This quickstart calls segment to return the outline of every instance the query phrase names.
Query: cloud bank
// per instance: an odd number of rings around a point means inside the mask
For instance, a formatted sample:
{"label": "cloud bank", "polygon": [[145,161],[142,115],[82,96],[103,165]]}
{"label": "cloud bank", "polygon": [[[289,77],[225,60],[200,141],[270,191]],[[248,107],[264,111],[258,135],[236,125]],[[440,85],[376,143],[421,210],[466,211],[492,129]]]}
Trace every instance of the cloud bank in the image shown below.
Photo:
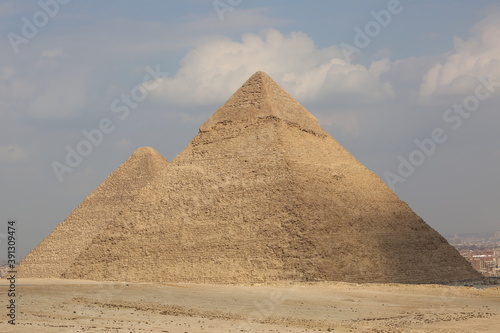
{"label": "cloud bank", "polygon": [[349,64],[338,47],[318,48],[309,36],[300,32],[284,34],[276,30],[268,30],[258,34],[248,33],[243,35],[240,42],[221,37],[207,41],[190,51],[182,60],[181,67],[174,77],[162,78],[153,94],[157,100],[170,104],[185,105],[219,103],[228,98],[228,92],[234,92],[246,79],[259,70],[265,71],[282,85],[295,97],[300,100],[314,100],[339,96],[352,98],[357,102],[365,103],[376,102],[393,98],[394,92],[391,84],[381,79],[381,75],[390,69],[388,60],[375,61],[368,67],[357,64]]}
{"label": "cloud bank", "polygon": [[500,80],[500,25],[498,22],[498,12],[491,15],[473,27],[469,38],[466,39],[454,38],[454,49],[446,55],[443,63],[436,64],[424,75],[420,90],[421,97],[425,99],[442,95],[457,95],[468,94],[477,84],[477,78],[482,77],[489,77],[494,80]]}

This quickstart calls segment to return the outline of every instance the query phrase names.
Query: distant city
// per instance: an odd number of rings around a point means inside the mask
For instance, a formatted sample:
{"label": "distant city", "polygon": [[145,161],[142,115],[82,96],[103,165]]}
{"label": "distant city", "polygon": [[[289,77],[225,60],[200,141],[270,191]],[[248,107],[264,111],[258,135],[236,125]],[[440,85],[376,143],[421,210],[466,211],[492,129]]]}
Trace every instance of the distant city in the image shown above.
{"label": "distant city", "polygon": [[475,269],[487,277],[500,277],[500,231],[494,232],[475,233],[463,234],[456,234],[452,236],[445,236],[449,243],[457,249],[463,257],[467,259]]}

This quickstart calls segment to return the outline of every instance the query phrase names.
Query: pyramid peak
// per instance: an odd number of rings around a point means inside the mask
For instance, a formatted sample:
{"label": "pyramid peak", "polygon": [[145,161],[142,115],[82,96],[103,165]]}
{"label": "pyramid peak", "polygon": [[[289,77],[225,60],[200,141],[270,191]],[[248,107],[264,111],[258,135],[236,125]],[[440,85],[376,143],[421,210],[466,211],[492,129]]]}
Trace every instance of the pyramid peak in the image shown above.
{"label": "pyramid peak", "polygon": [[144,155],[147,154],[155,154],[155,155],[159,154],[155,149],[147,146],[143,147],[140,147],[136,149],[133,153],[133,155],[136,154]]}
{"label": "pyramid peak", "polygon": [[270,76],[266,73],[262,71],[258,71],[254,73],[250,78],[268,78],[272,80]]}
{"label": "pyramid peak", "polygon": [[[274,87],[279,87],[281,91],[282,89],[284,92],[284,89],[280,86],[266,73],[262,71],[257,71],[251,76],[245,82],[242,86],[242,88],[247,87],[251,87],[253,91],[254,90],[257,91],[270,92],[267,88]],[[264,96],[267,97],[269,96]]]}
{"label": "pyramid peak", "polygon": [[324,135],[324,131],[319,125],[317,119],[287,92],[272,79],[269,75],[262,71],[258,71],[251,76],[199,129],[203,132],[210,131],[213,127],[219,123],[234,122],[253,122],[260,118],[266,118],[270,117],[279,119],[293,124],[304,130],[318,134]]}
{"label": "pyramid peak", "polygon": [[150,158],[154,160],[160,161],[160,163],[163,163],[163,160],[167,160],[160,153],[153,148],[146,146],[144,147],[140,147],[135,150],[130,156],[129,159],[133,159],[137,158],[139,159]]}
{"label": "pyramid peak", "polygon": [[122,171],[126,177],[132,177],[135,175],[148,175],[151,173],[155,173],[164,168],[168,162],[161,154],[154,149],[150,147],[140,147],[135,150],[122,165],[119,166],[117,170],[122,170]]}

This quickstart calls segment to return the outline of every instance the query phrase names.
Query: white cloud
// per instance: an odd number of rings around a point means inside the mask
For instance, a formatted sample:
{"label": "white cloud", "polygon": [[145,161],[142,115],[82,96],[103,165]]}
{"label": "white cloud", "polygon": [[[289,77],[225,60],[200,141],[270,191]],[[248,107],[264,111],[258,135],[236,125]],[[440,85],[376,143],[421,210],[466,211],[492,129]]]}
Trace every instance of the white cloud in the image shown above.
{"label": "white cloud", "polygon": [[302,100],[317,100],[323,98],[329,99],[338,96],[351,96],[357,102],[371,102],[394,98],[394,93],[391,85],[381,80],[380,76],[389,69],[388,59],[373,62],[369,68],[362,65],[349,64],[344,58],[340,49],[336,46],[321,49],[316,46],[311,38],[304,33],[296,32],[286,35],[276,30],[269,30],[259,34],[247,33],[242,36],[241,42],[221,37],[203,43],[188,53],[182,61],[182,66],[174,77],[162,78],[152,94],[155,98],[169,104],[190,105],[222,102],[255,72],[261,70],[266,72],[277,81],[295,97]]}
{"label": "white cloud", "polygon": [[34,55],[27,54],[26,58],[29,63],[23,66],[15,65],[17,61],[7,55],[4,59],[0,59],[0,116],[10,115],[16,117],[27,115],[36,118],[57,118],[72,117],[85,110],[91,101],[90,97],[95,89],[93,88],[100,82],[86,64],[73,65],[80,59],[66,59],[67,53],[62,47],[41,49]]}
{"label": "white cloud", "polygon": [[24,110],[24,101],[30,99],[36,91],[36,86],[34,83],[24,79],[19,76],[18,72],[14,67],[9,65],[10,66],[3,66],[0,70],[0,116],[11,115],[20,115]]}
{"label": "white cloud", "polygon": [[62,48],[50,49],[46,49],[42,51],[41,57],[44,58],[53,58],[63,56],[65,55],[64,49],[61,47]]}
{"label": "white cloud", "polygon": [[13,145],[10,145],[6,146],[0,146],[0,161],[3,162],[15,162],[23,159],[27,157],[27,152],[21,147]]}
{"label": "white cloud", "polygon": [[66,57],[67,55],[64,50],[63,48],[56,48],[54,49],[47,49],[43,50],[41,54],[37,63],[37,67],[40,69],[46,69],[53,68],[57,66],[60,59]]}
{"label": "white cloud", "polygon": [[500,13],[494,13],[479,23],[471,29],[471,35],[466,41],[459,38],[455,38],[454,43],[454,50],[447,54],[444,63],[434,65],[425,75],[420,88],[420,94],[422,98],[428,98],[434,96],[444,95],[467,94],[472,92],[477,83],[477,78],[482,77],[490,77],[495,80],[500,78]]}
{"label": "white cloud", "polygon": [[9,80],[9,79],[13,78],[16,72],[12,66],[3,66],[0,70],[0,82]]}
{"label": "white cloud", "polygon": [[126,150],[130,148],[132,145],[132,141],[126,138],[123,138],[119,140],[117,144],[118,148],[118,149],[122,150]]}
{"label": "white cloud", "polygon": [[90,102],[89,90],[91,86],[89,83],[89,79],[85,74],[80,71],[76,71],[59,76],[55,80],[49,81],[46,87],[40,91],[28,107],[30,114],[38,118],[61,118],[74,116],[85,110],[85,106]]}
{"label": "white cloud", "polygon": [[3,2],[1,3],[0,4],[0,17],[6,17],[10,15],[15,14],[19,12],[19,9],[14,6],[14,4],[10,2]]}
{"label": "white cloud", "polygon": [[[26,109],[33,117],[46,119],[55,118],[63,118],[75,116],[86,110],[86,108],[92,102],[91,97],[97,84],[95,74],[84,64],[75,67],[73,63],[62,63],[67,56],[67,52],[61,47],[57,48],[48,48],[40,51],[37,61],[34,80],[37,82],[37,90],[27,101]],[[43,81],[39,79],[43,77]]]}
{"label": "white cloud", "polygon": [[320,113],[317,118],[320,125],[323,126],[341,126],[342,130],[346,133],[351,137],[359,137],[360,133],[360,125],[358,115],[348,111],[340,110],[343,112],[329,113]]}

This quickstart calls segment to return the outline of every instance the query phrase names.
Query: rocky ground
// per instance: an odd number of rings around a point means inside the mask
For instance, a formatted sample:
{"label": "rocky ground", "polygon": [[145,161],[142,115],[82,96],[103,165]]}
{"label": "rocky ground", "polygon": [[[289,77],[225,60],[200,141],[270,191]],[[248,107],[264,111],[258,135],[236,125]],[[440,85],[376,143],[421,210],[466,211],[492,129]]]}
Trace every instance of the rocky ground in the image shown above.
{"label": "rocky ground", "polygon": [[6,280],[0,281],[0,307],[5,314],[0,317],[0,331],[5,332],[172,332],[189,333],[212,332],[388,332],[497,332],[500,325],[500,287],[478,289],[471,287],[458,287],[430,285],[319,283],[248,285],[160,284],[150,284],[43,279],[21,279],[17,281],[16,326],[9,325],[6,321],[8,296]]}

